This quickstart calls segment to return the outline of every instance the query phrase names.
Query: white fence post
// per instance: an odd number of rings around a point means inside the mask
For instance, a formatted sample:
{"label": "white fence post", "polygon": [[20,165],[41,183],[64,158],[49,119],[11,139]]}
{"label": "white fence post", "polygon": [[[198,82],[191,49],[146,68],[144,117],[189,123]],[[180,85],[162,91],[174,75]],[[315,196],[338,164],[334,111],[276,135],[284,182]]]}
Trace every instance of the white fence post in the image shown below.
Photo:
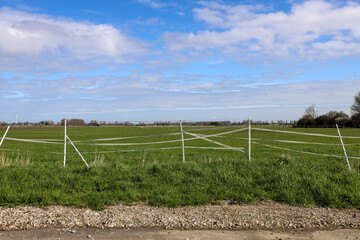
{"label": "white fence post", "polygon": [[181,133],[182,141],[182,147],[183,159],[183,163],[185,163],[185,157],[184,142],[184,137],[183,132],[182,121],[180,120]]}
{"label": "white fence post", "polygon": [[249,114],[249,125],[248,129],[249,127],[248,138],[248,142],[249,140],[248,145],[248,158],[250,162],[251,160],[251,114]]}
{"label": "white fence post", "polygon": [[66,164],[66,152],[67,136],[67,122],[65,118],[64,123],[64,163],[63,167],[65,168]]}
{"label": "white fence post", "polygon": [[3,142],[10,127],[10,125],[9,125],[6,130],[2,138],[0,144],[0,148]]}
{"label": "white fence post", "polygon": [[339,130],[337,123],[336,126],[339,136],[343,149],[345,156],[348,166],[348,167],[351,172],[351,168],[348,158],[345,148],[342,138],[342,137]]}

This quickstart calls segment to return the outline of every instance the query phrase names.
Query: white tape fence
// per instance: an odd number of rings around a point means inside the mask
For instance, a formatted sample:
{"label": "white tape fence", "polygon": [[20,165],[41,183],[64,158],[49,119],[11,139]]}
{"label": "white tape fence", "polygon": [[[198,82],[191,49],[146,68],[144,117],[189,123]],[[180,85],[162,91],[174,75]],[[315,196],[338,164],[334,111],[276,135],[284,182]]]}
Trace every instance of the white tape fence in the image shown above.
{"label": "white tape fence", "polygon": [[[360,139],[360,136],[342,136],[339,129],[337,127],[338,136],[334,135],[274,129],[255,127],[251,127],[251,115],[249,115],[249,123],[248,127],[219,127],[203,128],[187,129],[185,132],[181,120],[179,132],[173,133],[157,134],[137,136],[132,136],[108,138],[102,138],[72,141],[67,134],[66,121],[64,128],[64,139],[24,139],[11,137],[7,137],[10,127],[10,125],[6,130],[0,141],[0,148],[4,141],[15,141],[39,144],[64,145],[64,153],[53,152],[2,148],[1,150],[8,151],[21,152],[21,151],[42,153],[59,154],[64,154],[64,168],[66,165],[66,154],[78,154],[87,167],[89,166],[82,154],[94,154],[99,153],[103,154],[112,153],[118,153],[144,151],[156,151],[176,149],[182,149],[183,161],[185,163],[185,149],[223,150],[232,150],[244,153],[247,148],[249,162],[251,159],[251,144],[253,143],[258,146],[292,152],[321,156],[340,158],[346,159],[349,170],[351,170],[349,159],[360,159],[360,157],[352,156],[348,156],[346,150],[346,146],[360,146],[360,143],[351,143],[345,144],[342,139]],[[252,131],[255,131],[284,134],[288,137],[291,135],[301,135],[314,137],[318,139],[325,138],[339,138],[341,143],[328,143],[309,141],[309,142],[284,139],[251,138]],[[293,149],[286,147],[282,147],[261,143],[262,141],[278,143],[283,143],[301,145],[313,145],[342,146],[344,155],[327,154]],[[165,145],[178,142],[180,146],[157,147],[126,149],[120,149],[105,151],[81,151],[75,146],[107,146],[120,147],[125,146],[129,147],[134,146],[134,147],[150,145]],[[248,147],[234,147],[220,141],[221,138],[248,140]],[[179,138],[170,140],[158,141],[143,141],[119,143],[114,141],[130,140],[137,139],[146,139],[166,137],[178,137]],[[202,140],[218,146],[191,146],[185,143],[196,140]],[[199,132],[207,130],[223,130],[221,132],[210,134],[204,134]],[[66,148],[68,144],[72,145],[77,153],[68,153]],[[231,135],[242,132],[248,130],[248,137],[243,137]],[[220,140],[213,140],[217,138]]]}
{"label": "white tape fence", "polygon": [[[21,152],[43,153],[54,154],[64,154],[64,161],[63,166],[66,167],[66,156],[69,154],[78,154],[86,166],[89,167],[89,166],[82,154],[95,154],[120,153],[129,152],[146,151],[165,150],[178,149],[182,148],[183,158],[183,162],[185,162],[185,149],[196,149],[219,150],[235,150],[243,153],[245,148],[233,147],[208,139],[210,137],[222,136],[246,130],[248,128],[237,128],[234,130],[208,135],[194,134],[189,132],[183,131],[181,120],[180,123],[180,132],[176,133],[157,134],[137,136],[133,136],[109,138],[90,139],[84,140],[72,141],[67,134],[67,123],[65,119],[64,130],[64,140],[58,139],[25,139],[6,137],[6,135],[10,127],[10,125],[4,135],[1,139],[1,143],[5,140],[29,143],[41,144],[64,145],[64,153],[56,152],[27,150],[11,149],[4,148],[0,150],[8,151]],[[173,143],[176,143],[181,141],[182,145],[181,147],[162,147],[138,149],[125,149],[113,151],[98,151],[92,152],[84,151],[80,152],[76,145],[83,146],[130,146],[153,145],[157,145]],[[147,142],[116,143],[107,143],[105,142],[112,141],[134,139],[140,139],[158,137],[178,136],[181,135],[181,139]],[[184,143],[193,140],[204,140],[222,147],[189,146]],[[76,153],[67,153],[67,145],[70,144],[75,148]],[[211,130],[227,129],[231,127],[221,128],[216,128],[206,128],[206,130]],[[195,131],[205,130],[203,127],[199,129],[191,129]],[[186,134],[194,137],[184,138],[185,133]]]}

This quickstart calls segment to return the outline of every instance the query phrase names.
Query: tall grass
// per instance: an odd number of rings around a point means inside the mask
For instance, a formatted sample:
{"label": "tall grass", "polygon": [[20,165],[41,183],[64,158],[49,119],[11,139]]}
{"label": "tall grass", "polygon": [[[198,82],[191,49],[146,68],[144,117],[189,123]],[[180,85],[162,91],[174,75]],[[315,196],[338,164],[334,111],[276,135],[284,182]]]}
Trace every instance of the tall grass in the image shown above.
{"label": "tall grass", "polygon": [[0,167],[19,166],[26,166],[30,164],[30,161],[31,157],[28,153],[26,154],[16,153],[18,154],[5,154],[5,152],[3,151],[0,156]]}

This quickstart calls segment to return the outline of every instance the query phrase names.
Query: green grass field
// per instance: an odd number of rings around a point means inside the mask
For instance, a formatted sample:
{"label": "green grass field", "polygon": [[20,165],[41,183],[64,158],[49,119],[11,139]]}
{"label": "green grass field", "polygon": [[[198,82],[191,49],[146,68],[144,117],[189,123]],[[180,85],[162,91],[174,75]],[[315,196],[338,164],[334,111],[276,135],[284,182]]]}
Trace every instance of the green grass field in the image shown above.
{"label": "green grass field", "polygon": [[[248,131],[242,131],[229,134],[211,137],[209,139],[234,147],[244,147],[245,153],[233,150],[205,149],[185,148],[186,161],[182,164],[181,136],[179,127],[82,127],[68,129],[68,134],[91,167],[86,167],[71,145],[67,144],[67,160],[65,169],[63,165],[63,142],[51,140],[56,144],[21,142],[6,139],[0,149],[0,206],[36,205],[41,206],[56,204],[102,209],[107,206],[118,203],[146,202],[150,205],[171,207],[215,203],[221,200],[229,200],[246,203],[261,199],[267,199],[297,205],[312,205],[334,207],[360,208],[360,176],[359,171],[360,159],[349,159],[353,171],[349,171],[345,158],[313,155],[271,148],[260,144],[306,152],[344,156],[339,138],[331,138],[252,130],[252,160],[248,162]],[[10,129],[7,138],[32,139],[47,139],[64,140],[64,129]],[[238,129],[239,127],[219,128],[184,127],[185,131],[197,134],[209,135]],[[280,127],[265,127],[270,129],[332,135],[337,136],[337,130],[333,128],[325,129],[299,129]],[[344,138],[349,157],[360,157],[360,139]],[[213,143],[199,139],[185,141],[185,146],[210,147],[221,147]],[[360,136],[360,129],[340,129],[343,136]],[[151,137],[132,138],[107,141],[108,140],[88,141],[94,139],[129,137],[151,135]],[[136,145],[89,145],[93,143],[138,144]],[[305,144],[300,142],[325,143],[334,145]],[[156,148],[170,148],[179,148],[165,150],[149,150]],[[279,142],[271,140],[285,140],[298,142]],[[174,141],[160,144],[152,142]],[[185,139],[195,138],[186,134]],[[5,130],[0,130],[0,136],[4,134]],[[177,134],[163,136],[169,133]]]}

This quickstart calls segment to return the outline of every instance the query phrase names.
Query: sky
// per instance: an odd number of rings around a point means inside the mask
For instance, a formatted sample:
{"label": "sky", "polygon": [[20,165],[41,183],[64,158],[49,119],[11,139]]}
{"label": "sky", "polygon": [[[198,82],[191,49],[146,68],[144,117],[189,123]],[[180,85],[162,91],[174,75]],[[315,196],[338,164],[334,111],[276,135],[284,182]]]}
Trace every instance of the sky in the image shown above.
{"label": "sky", "polygon": [[219,120],[242,121],[247,119],[250,113],[253,120],[295,120],[302,116],[306,107],[314,104],[319,115],[331,110],[342,111],[348,114],[355,95],[360,91],[360,1],[288,0],[191,1],[139,0],[76,0],[49,1],[43,0],[0,0],[0,121],[13,122],[16,114],[19,122],[49,120],[58,122],[63,118],[81,118],[87,121],[174,121]]}

